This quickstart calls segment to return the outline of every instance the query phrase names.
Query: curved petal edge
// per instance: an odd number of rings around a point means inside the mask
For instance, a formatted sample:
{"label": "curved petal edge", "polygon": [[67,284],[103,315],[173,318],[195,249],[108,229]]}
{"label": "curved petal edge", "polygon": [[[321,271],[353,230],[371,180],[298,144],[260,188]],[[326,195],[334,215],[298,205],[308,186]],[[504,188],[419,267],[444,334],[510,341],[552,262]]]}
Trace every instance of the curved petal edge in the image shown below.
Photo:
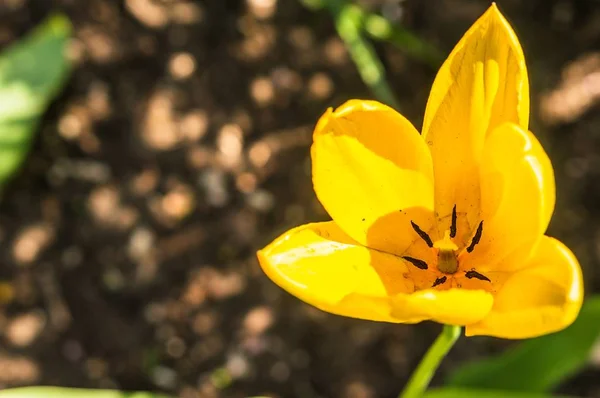
{"label": "curved petal edge", "polygon": [[380,321],[401,322],[390,315],[391,310],[390,297],[396,294],[414,291],[414,285],[409,277],[407,266],[399,257],[369,249],[358,244],[349,237],[333,222],[323,222],[304,225],[290,230],[282,235],[269,245],[257,253],[260,265],[266,274],[278,285],[296,297],[327,312],[350,317]]}
{"label": "curved petal edge", "polygon": [[410,229],[410,221],[418,222],[425,230],[432,223],[433,197],[433,177],[431,157],[428,149],[419,134],[409,121],[393,109],[376,101],[350,100],[335,110],[328,110],[318,122],[314,132],[311,150],[313,183],[315,192],[322,205],[341,229],[359,243],[368,247],[399,255],[413,242],[412,235],[398,233],[400,228]]}
{"label": "curved petal edge", "polygon": [[531,338],[561,330],[568,326],[576,319],[583,301],[583,280],[580,266],[574,254],[562,243],[555,239],[545,236],[540,242],[533,256],[526,267],[510,276],[495,296],[492,310],[482,321],[466,326],[466,336],[486,335],[512,339]]}

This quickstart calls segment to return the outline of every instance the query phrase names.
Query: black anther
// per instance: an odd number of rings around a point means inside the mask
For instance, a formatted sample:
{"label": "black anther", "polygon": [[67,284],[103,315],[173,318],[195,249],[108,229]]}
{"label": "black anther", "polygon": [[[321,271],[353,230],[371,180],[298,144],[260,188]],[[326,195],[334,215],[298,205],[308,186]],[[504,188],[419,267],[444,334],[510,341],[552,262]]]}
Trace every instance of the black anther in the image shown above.
{"label": "black anther", "polygon": [[474,270],[470,270],[465,273],[465,275],[468,279],[472,279],[474,278],[479,280],[491,282],[491,281],[489,278],[482,274]]}
{"label": "black anther", "polygon": [[456,236],[457,230],[457,220],[456,205],[454,205],[452,213],[452,220],[450,228],[450,237],[453,238]]}
{"label": "black anther", "polygon": [[433,243],[431,239],[427,233],[425,231],[421,230],[419,226],[412,221],[411,220],[411,224],[416,233],[421,237],[430,248],[433,247]]}
{"label": "black anther", "polygon": [[471,253],[474,249],[474,247],[478,244],[480,240],[482,235],[483,225],[483,221],[481,221],[472,240],[470,244],[467,248],[467,252]]}
{"label": "black anther", "polygon": [[432,287],[435,287],[446,282],[447,278],[448,277],[444,276],[440,278],[436,278],[435,282],[433,283]]}
{"label": "black anther", "polygon": [[426,262],[422,260],[407,256],[403,256],[402,258],[406,260],[418,268],[423,270],[427,270],[428,268],[428,266]]}

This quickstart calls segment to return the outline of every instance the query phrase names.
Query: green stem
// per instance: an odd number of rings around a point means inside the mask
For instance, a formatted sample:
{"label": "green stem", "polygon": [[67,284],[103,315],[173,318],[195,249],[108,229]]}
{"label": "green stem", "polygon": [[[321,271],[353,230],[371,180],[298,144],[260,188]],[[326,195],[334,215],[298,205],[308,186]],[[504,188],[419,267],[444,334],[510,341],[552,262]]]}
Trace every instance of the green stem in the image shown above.
{"label": "green stem", "polygon": [[426,63],[437,70],[444,60],[443,54],[437,48],[408,30],[393,24],[385,18],[379,15],[371,13],[366,13],[361,10],[364,15],[364,31],[373,38],[378,40],[387,41],[393,44],[407,53],[411,56]]}
{"label": "green stem", "polygon": [[[376,40],[383,41],[387,41],[414,58],[423,62],[436,69],[441,65],[445,57],[443,53],[435,46],[398,24],[392,23],[382,16],[368,11],[359,6],[354,4],[350,4],[346,1],[346,7],[356,8],[352,12],[356,14],[360,13],[361,24],[361,28],[367,35]],[[320,10],[327,6],[331,7],[331,3],[339,3],[340,0],[300,0],[304,6],[314,11]],[[340,7],[340,4],[333,4],[334,7]]]}
{"label": "green stem", "polygon": [[444,325],[442,332],[437,338],[434,343],[429,349],[412,375],[399,398],[416,398],[421,397],[427,388],[432,378],[439,366],[441,362],[453,346],[461,334],[461,327],[458,326]]}
{"label": "green stem", "polygon": [[390,87],[387,83],[385,75],[385,70],[374,49],[370,42],[363,37],[362,32],[362,27],[364,14],[360,8],[341,0],[329,0],[326,4],[332,13],[334,18],[336,29],[339,35],[345,43],[351,57],[356,65],[361,78],[379,100],[397,109],[399,103]]}

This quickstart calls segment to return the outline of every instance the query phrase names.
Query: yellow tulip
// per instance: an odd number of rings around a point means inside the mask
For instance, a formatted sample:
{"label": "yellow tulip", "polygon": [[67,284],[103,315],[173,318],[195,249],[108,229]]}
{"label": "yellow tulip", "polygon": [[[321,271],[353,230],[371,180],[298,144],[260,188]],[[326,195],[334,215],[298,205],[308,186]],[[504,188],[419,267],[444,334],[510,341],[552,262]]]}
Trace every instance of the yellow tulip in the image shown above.
{"label": "yellow tulip", "polygon": [[506,338],[529,338],[563,329],[574,321],[582,305],[583,287],[581,269],[573,253],[559,241],[544,235],[555,206],[555,189],[552,165],[536,137],[528,131],[529,105],[528,77],[523,53],[514,31],[494,4],[465,34],[438,72],[428,101],[421,135],[400,113],[376,101],[352,100],[324,114],[316,125],[311,151],[313,184],[316,194],[333,221],[303,225],[288,231],[257,254],[262,268],[273,281],[296,297],[325,311],[354,318],[401,323],[415,323],[427,320],[466,327],[466,335],[488,335]]}

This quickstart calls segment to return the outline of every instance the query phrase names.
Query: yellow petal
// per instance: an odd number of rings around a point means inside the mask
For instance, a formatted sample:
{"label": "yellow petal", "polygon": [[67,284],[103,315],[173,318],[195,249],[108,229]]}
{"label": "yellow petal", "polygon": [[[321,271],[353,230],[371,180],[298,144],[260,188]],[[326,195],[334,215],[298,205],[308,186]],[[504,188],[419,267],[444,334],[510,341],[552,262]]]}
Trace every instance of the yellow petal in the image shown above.
{"label": "yellow petal", "polygon": [[405,323],[414,323],[426,320],[432,320],[443,324],[464,325],[478,322],[488,314],[493,305],[493,296],[489,293],[482,290],[470,290],[453,288],[448,290],[440,290],[428,289],[419,291],[410,295],[400,294],[393,300],[394,309],[391,314],[396,318],[403,319]]}
{"label": "yellow petal", "polygon": [[464,325],[481,320],[489,311],[492,305],[492,295],[484,291],[455,289],[441,291],[430,289],[415,292],[415,283],[424,284],[426,278],[433,278],[427,282],[430,287],[436,275],[431,272],[418,270],[399,257],[360,246],[343,232],[333,221],[303,225],[288,231],[258,253],[259,262],[267,275],[278,285],[300,299],[327,312],[350,317],[379,321],[413,323],[427,320]]}
{"label": "yellow petal", "polygon": [[[389,107],[374,101],[351,100],[334,111],[328,110],[320,119],[315,129],[312,150],[314,189],[320,201],[332,218],[348,235],[361,244],[390,253],[402,254],[413,241],[418,238],[410,228],[410,222],[414,221],[426,232],[432,224],[433,194],[433,178],[430,153],[416,130],[404,117]],[[401,233],[409,230],[413,233]]]}
{"label": "yellow petal", "polygon": [[479,189],[477,166],[480,160],[486,135],[503,122],[512,122],[527,130],[529,113],[529,94],[527,72],[522,50],[515,34],[494,3],[488,10],[467,32],[456,46],[437,74],[427,105],[424,119],[423,136],[431,150],[435,177],[436,212],[440,218],[446,217],[441,229],[447,229],[450,221],[447,217],[456,203],[459,212],[466,212],[470,223],[474,223],[478,211]]}
{"label": "yellow petal", "polygon": [[552,238],[544,237],[538,246],[533,257],[525,268],[510,277],[495,296],[492,310],[481,322],[466,326],[466,335],[487,335],[505,338],[530,338],[558,331],[570,325],[577,318],[583,299],[583,284],[580,266],[572,252],[560,242]]}
{"label": "yellow petal", "polygon": [[548,157],[534,135],[514,124],[504,124],[489,135],[483,151],[484,157],[480,168],[481,188],[481,208],[480,219],[484,222],[481,240],[475,247],[472,253],[465,253],[463,264],[466,269],[474,268],[483,273],[491,271],[515,271],[514,267],[524,266],[527,260],[526,255],[545,232],[553,212],[555,201],[555,184],[552,166]]}
{"label": "yellow petal", "polygon": [[349,237],[333,222],[326,222],[303,225],[288,231],[258,253],[259,262],[265,273],[279,286],[300,299],[325,311],[349,317],[392,322],[400,322],[391,316],[390,296],[414,291],[414,286],[411,280],[407,278],[410,274],[404,261],[396,256],[368,249],[358,244]]}

